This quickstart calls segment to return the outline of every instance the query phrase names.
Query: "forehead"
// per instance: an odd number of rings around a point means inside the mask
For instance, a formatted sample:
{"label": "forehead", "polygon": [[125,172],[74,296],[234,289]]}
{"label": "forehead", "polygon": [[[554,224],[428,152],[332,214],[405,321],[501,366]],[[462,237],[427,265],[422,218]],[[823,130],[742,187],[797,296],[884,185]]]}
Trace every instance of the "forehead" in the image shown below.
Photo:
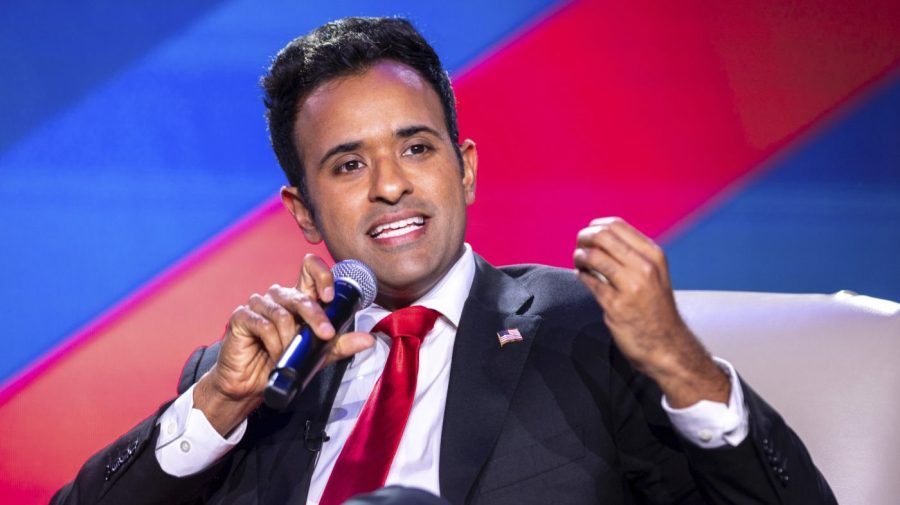
{"label": "forehead", "polygon": [[392,134],[399,129],[413,125],[425,125],[446,135],[441,104],[437,93],[414,69],[399,62],[385,60],[374,65],[362,73],[332,79],[315,88],[300,104],[295,126],[295,133],[301,157],[314,157],[335,145],[348,142],[364,142]]}

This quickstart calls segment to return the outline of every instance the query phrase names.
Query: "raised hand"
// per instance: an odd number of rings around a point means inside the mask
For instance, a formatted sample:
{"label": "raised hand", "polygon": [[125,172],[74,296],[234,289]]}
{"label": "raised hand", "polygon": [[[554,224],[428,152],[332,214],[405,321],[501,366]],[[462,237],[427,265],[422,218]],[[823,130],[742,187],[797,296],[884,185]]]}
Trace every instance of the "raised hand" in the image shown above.
{"label": "raised hand", "polygon": [[573,258],[580,280],[587,285],[604,311],[604,318],[618,347],[637,369],[654,379],[661,387],[671,405],[677,408],[691,405],[702,399],[727,402],[730,389],[728,380],[681,318],[676,307],[665,255],[658,245],[622,219],[612,217],[593,220],[590,225],[579,232]]}

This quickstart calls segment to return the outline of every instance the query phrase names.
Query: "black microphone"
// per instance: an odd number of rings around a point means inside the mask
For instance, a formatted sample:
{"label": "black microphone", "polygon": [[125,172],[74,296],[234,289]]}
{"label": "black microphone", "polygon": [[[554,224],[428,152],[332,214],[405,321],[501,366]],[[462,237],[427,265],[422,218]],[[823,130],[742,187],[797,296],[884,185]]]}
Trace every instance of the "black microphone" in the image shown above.
{"label": "black microphone", "polygon": [[[269,377],[269,381],[264,393],[264,401],[270,407],[281,410],[289,404],[299,389],[302,391],[322,366],[335,340],[325,341],[318,339],[310,328],[304,324],[282,355]],[[351,259],[338,262],[331,270],[335,279],[334,290],[334,299],[324,307],[326,315],[336,330],[336,336],[346,332],[356,311],[368,307],[373,302],[376,295],[376,279],[370,268],[360,261]]]}

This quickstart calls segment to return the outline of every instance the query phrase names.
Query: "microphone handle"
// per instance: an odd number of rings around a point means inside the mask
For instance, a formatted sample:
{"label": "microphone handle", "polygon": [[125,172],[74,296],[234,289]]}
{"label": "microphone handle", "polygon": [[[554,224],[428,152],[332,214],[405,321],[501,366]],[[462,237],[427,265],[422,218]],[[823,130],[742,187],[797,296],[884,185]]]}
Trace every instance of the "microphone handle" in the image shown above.
{"label": "microphone handle", "polygon": [[[271,374],[264,393],[264,401],[269,407],[280,410],[286,407],[294,397],[298,390],[302,391],[322,366],[335,340],[324,341],[316,337],[308,325],[304,325],[285,350]],[[360,296],[356,288],[338,278],[335,282],[335,299],[324,307],[325,314],[335,327],[336,331],[335,338],[347,330],[358,307]]]}

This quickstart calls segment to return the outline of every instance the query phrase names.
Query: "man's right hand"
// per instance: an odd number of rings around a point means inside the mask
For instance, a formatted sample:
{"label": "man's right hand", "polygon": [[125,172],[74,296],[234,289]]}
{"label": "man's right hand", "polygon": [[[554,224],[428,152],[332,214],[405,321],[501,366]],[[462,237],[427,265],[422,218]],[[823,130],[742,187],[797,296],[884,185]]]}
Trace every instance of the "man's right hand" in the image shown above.
{"label": "man's right hand", "polygon": [[[291,288],[273,284],[264,295],[254,294],[250,296],[248,303],[237,308],[232,314],[224,336],[216,364],[196,385],[193,395],[194,407],[201,410],[214,428],[225,437],[259,406],[271,372],[284,350],[298,333],[302,324],[308,325],[320,340],[330,340],[336,337],[334,328],[328,319],[320,303],[328,304],[334,298],[334,277],[324,261],[313,254],[308,254],[304,259],[297,285]],[[374,345],[374,339],[369,333],[351,332],[338,336],[325,363],[327,364],[345,358]]]}

